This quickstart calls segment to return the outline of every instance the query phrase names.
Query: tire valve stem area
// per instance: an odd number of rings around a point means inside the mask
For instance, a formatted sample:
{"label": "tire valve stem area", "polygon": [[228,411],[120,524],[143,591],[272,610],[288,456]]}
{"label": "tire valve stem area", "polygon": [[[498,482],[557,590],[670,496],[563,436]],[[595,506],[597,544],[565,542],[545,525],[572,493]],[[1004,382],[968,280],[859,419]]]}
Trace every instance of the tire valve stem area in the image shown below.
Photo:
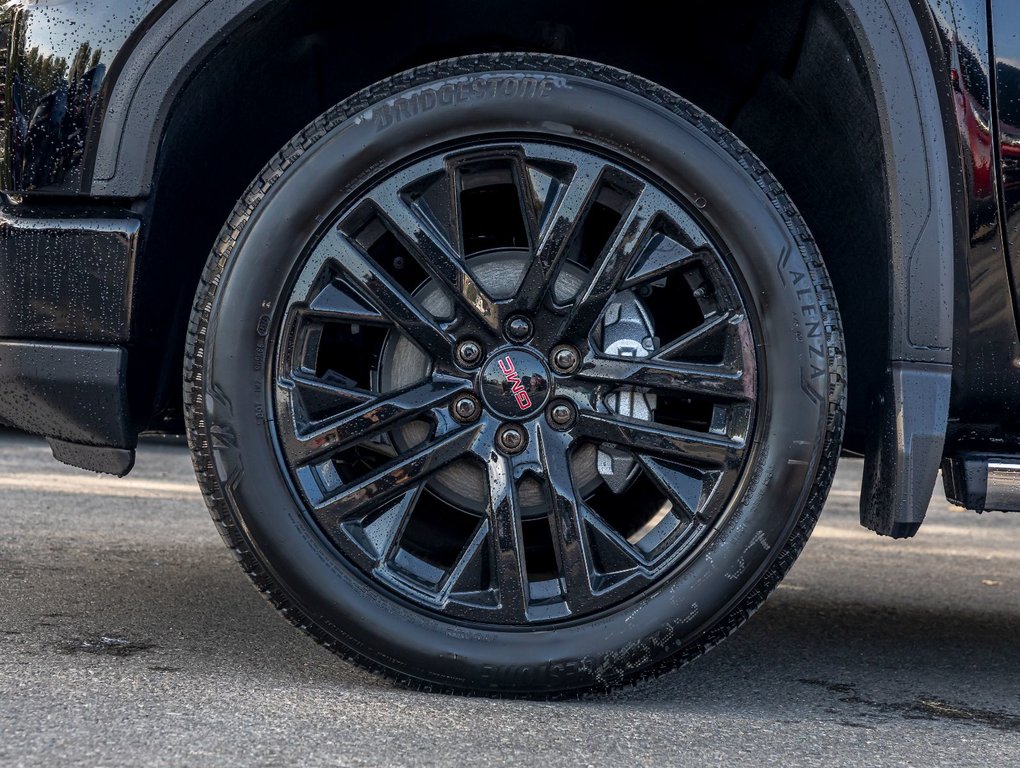
{"label": "tire valve stem area", "polygon": [[[652,320],[646,308],[633,291],[620,292],[605,311],[601,328],[603,353],[608,356],[627,358],[647,358],[655,348],[655,334]],[[597,454],[597,470],[609,489],[617,495],[623,492],[634,482],[640,467],[632,452],[611,443],[602,443]],[[620,387],[607,394],[604,401],[607,408],[618,415],[645,421],[653,421],[657,395],[631,387]]]}

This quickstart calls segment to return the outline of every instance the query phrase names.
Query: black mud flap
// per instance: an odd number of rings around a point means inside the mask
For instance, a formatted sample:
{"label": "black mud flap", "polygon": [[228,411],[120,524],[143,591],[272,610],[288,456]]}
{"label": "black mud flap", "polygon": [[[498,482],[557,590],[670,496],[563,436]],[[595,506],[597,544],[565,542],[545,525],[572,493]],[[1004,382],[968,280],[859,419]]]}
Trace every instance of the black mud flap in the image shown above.
{"label": "black mud flap", "polygon": [[873,416],[874,429],[866,453],[860,512],[862,525],[877,533],[895,538],[908,538],[916,533],[925,516],[942,458],[950,398],[951,366],[938,364],[898,362],[891,364],[884,389],[876,400]]}

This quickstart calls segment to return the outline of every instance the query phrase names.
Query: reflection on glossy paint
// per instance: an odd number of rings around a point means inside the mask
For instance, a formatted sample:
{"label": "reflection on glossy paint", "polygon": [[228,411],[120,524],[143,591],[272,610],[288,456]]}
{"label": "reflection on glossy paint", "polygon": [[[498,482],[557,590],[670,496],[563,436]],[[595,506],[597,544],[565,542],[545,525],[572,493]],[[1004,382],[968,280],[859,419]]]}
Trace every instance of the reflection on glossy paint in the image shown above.
{"label": "reflection on glossy paint", "polygon": [[0,7],[0,41],[10,56],[2,117],[3,141],[0,147],[0,184],[5,190],[74,193],[81,190],[88,134],[100,107],[103,82],[125,42],[157,4],[157,0],[77,0],[73,3],[17,0]]}
{"label": "reflection on glossy paint", "polygon": [[[1015,0],[991,0],[992,13],[997,117],[999,161],[1002,172],[1003,193],[1004,233],[1013,268],[1014,281],[1020,278],[1020,13]],[[1019,286],[1014,282],[1014,293],[1020,299]]]}
{"label": "reflection on glossy paint", "polygon": [[985,422],[1015,422],[1020,416],[1020,390],[1012,392],[1018,385],[1003,374],[1019,351],[1013,301],[1009,291],[1002,288],[1010,283],[1001,217],[1000,170],[996,148],[988,15],[985,0],[930,0],[947,46],[965,190],[967,251],[957,274],[956,308],[957,324],[954,345],[953,419],[949,424],[947,444],[949,450],[965,448],[970,441],[986,442],[996,427]]}

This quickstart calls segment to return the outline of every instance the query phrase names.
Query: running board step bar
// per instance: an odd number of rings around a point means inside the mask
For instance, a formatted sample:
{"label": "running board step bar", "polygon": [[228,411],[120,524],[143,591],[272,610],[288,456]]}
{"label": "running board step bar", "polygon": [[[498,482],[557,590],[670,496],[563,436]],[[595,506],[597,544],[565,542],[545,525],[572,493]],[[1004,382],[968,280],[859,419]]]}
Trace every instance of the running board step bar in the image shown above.
{"label": "running board step bar", "polygon": [[977,511],[1020,511],[1020,456],[1008,456],[971,453],[945,458],[942,464],[942,476],[947,499],[953,504]]}

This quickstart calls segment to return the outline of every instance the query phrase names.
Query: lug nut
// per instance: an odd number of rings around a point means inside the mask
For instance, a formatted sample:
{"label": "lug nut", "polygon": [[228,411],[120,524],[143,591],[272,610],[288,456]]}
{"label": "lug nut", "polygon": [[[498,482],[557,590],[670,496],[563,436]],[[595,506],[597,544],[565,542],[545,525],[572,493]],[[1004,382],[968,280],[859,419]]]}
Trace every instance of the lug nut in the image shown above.
{"label": "lug nut", "polygon": [[580,356],[576,348],[569,345],[563,344],[554,348],[550,356],[551,364],[557,372],[565,374],[573,373],[579,364]]}
{"label": "lug nut", "polygon": [[517,316],[510,319],[506,325],[506,333],[509,338],[518,342],[523,341],[530,337],[532,333],[532,324],[528,319],[522,316]]}
{"label": "lug nut", "polygon": [[548,410],[548,417],[553,426],[557,428],[564,428],[568,427],[573,423],[576,414],[576,410],[573,404],[568,401],[562,400],[551,404]]}
{"label": "lug nut", "polygon": [[504,453],[511,454],[519,453],[524,447],[526,438],[524,432],[519,426],[512,424],[502,426],[497,434],[497,445]]}
{"label": "lug nut", "polygon": [[472,340],[467,340],[459,344],[456,351],[457,357],[460,363],[467,367],[474,367],[479,363],[482,357],[482,349],[479,343]]}
{"label": "lug nut", "polygon": [[474,396],[467,395],[456,398],[451,407],[451,412],[455,420],[462,423],[468,423],[476,420],[480,414],[480,405],[478,401]]}

